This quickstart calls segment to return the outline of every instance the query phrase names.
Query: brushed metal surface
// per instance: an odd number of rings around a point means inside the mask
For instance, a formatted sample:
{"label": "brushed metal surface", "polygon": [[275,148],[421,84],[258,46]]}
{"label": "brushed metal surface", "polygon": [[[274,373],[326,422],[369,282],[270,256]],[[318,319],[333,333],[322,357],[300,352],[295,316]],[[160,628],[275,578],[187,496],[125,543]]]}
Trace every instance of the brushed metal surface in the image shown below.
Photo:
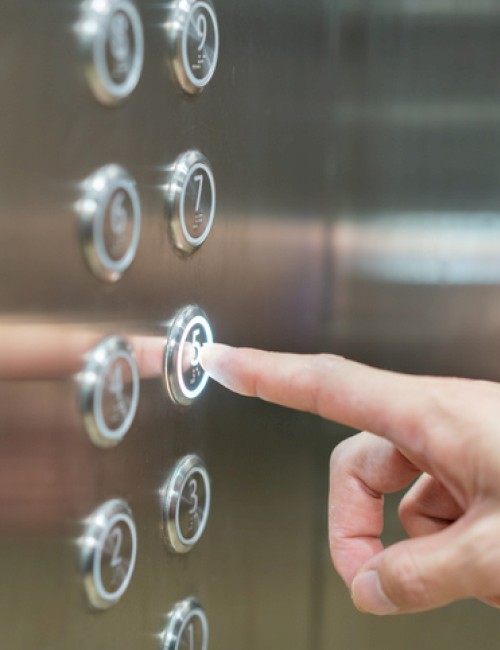
{"label": "brushed metal surface", "polygon": [[[76,0],[5,0],[0,7],[0,249],[0,625],[2,645],[15,650],[82,648],[159,649],[167,615],[175,604],[191,596],[202,602],[210,628],[210,647],[227,650],[339,648],[343,650],[446,649],[494,648],[500,628],[497,612],[469,602],[413,618],[379,620],[357,614],[329,563],[326,529],[326,499],[329,450],[349,432],[308,416],[237,397],[212,384],[189,410],[173,405],[165,394],[155,342],[165,336],[168,322],[184,304],[199,304],[208,314],[217,341],[295,351],[335,350],[378,365],[404,370],[498,378],[498,151],[498,11],[495,1],[216,0],[221,41],[218,67],[209,85],[197,99],[179,93],[169,76],[165,23],[169,3],[138,2],[144,28],[145,60],[139,86],[121,108],[102,107],[89,91],[75,27],[82,7]],[[89,271],[81,252],[76,206],[82,181],[106,164],[123,165],[135,179],[142,206],[141,238],[134,263],[115,285],[101,283]],[[141,395],[136,419],[123,442],[111,451],[94,448],[84,432],[78,399],[78,376],[89,350],[110,334],[140,342]],[[88,514],[113,497],[125,499],[134,513],[138,536],[137,566],[129,588],[118,606],[96,614],[86,606],[76,547]],[[205,152],[217,178],[217,215],[208,241],[189,258],[174,252],[164,219],[164,190],[173,161],[190,148]],[[163,546],[160,489],[180,457],[197,453],[210,469],[213,507],[203,538],[190,554],[175,557]],[[401,534],[390,509],[388,539]]]}

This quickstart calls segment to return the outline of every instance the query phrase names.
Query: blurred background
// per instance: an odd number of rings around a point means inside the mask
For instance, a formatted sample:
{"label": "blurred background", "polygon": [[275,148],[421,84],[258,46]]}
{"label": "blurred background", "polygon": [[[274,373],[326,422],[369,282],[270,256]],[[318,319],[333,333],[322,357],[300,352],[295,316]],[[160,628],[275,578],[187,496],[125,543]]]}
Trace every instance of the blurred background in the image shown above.
{"label": "blurred background", "polygon": [[[0,9],[0,493],[0,640],[10,650],[115,649],[160,649],[167,614],[178,601],[193,595],[203,604],[210,628],[210,648],[252,650],[421,650],[496,649],[500,623],[497,612],[475,602],[460,603],[433,613],[384,620],[357,614],[329,559],[326,510],[330,451],[350,431],[312,417],[232,395],[212,383],[191,407],[174,406],[164,389],[161,352],[141,376],[139,405],[131,430],[114,449],[97,448],[86,434],[80,399],[82,372],[92,347],[109,335],[162,341],[176,312],[189,303],[204,308],[218,342],[299,352],[332,351],[384,368],[419,373],[500,379],[500,4],[489,0],[213,0],[220,34],[219,58],[214,77],[198,97],[178,89],[169,67],[168,18],[175,3],[136,0],[144,32],[144,63],[138,86],[122,105],[109,107],[94,97],[79,29],[86,6],[77,0],[3,0]],[[134,262],[116,283],[97,278],[86,261],[78,206],[84,180],[108,163],[123,166],[134,180],[142,210],[140,238]],[[138,538],[137,562],[130,585],[120,602],[105,612],[90,611],[85,595],[78,546],[88,515],[114,496],[126,500],[134,514]],[[165,191],[173,161],[190,149],[202,150],[210,162],[217,187],[217,212],[207,241],[190,256],[175,252],[168,230]],[[212,484],[212,505],[206,531],[196,548],[184,556],[169,552],[162,541],[160,488],[178,460],[193,452],[205,461]],[[388,502],[386,541],[401,537],[395,499]]]}

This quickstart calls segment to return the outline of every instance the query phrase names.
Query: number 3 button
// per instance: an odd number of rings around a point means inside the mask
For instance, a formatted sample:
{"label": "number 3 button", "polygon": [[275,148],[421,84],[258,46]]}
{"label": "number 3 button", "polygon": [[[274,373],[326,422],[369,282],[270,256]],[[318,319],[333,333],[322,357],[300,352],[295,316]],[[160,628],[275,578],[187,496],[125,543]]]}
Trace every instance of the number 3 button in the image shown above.
{"label": "number 3 button", "polygon": [[188,306],[179,312],[170,325],[164,357],[164,379],[167,392],[175,403],[183,405],[189,405],[202,393],[208,381],[208,376],[201,366],[199,357],[201,348],[204,344],[213,342],[212,330],[205,314],[198,306]]}
{"label": "number 3 button", "polygon": [[83,537],[80,541],[81,549],[81,566],[84,577],[84,584],[89,602],[95,609],[106,609],[117,603],[125,592],[130,582],[135,566],[137,547],[137,537],[135,524],[130,509],[126,503],[119,499],[114,499],[107,502],[95,511],[90,517]]}
{"label": "number 3 button", "polygon": [[197,455],[190,455],[183,458],[174,469],[162,492],[163,527],[164,539],[169,548],[178,553],[185,553],[191,550],[203,534],[209,515],[211,494],[209,477],[204,463]]}

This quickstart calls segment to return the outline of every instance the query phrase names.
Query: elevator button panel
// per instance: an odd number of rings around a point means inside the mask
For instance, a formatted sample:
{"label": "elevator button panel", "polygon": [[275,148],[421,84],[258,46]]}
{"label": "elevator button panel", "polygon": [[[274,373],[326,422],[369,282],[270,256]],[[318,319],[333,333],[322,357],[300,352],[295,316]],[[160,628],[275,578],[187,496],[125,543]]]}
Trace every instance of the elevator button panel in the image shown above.
{"label": "elevator button panel", "polygon": [[131,510],[125,501],[118,499],[112,499],[97,509],[88,519],[84,534],[80,541],[81,551],[81,567],[84,578],[84,585],[88,600],[91,606],[97,609],[106,609],[117,603],[127,590],[134,571],[137,551],[137,537],[136,528]]}
{"label": "elevator button panel", "polygon": [[169,614],[166,627],[162,637],[162,650],[181,650],[185,649],[194,650],[208,650],[208,623],[206,615],[200,603],[195,598],[189,598],[176,604],[172,611]]}
{"label": "elevator button panel", "polygon": [[167,23],[167,35],[170,54],[170,66],[175,80],[186,93],[196,94],[202,91],[212,78],[217,65],[219,49],[219,32],[216,14],[213,6],[210,0],[177,0],[170,11]]}
{"label": "elevator button panel", "polygon": [[216,207],[216,190],[214,176],[208,160],[201,152],[192,150],[185,153],[176,160],[170,173],[166,189],[166,208],[169,232],[174,245],[179,250],[186,254],[190,254],[200,247],[207,238],[213,225]]}
{"label": "elevator button panel", "polygon": [[94,96],[105,105],[115,105],[120,103],[132,93],[138,84],[142,72],[144,57],[144,38],[141,17],[134,3],[130,0],[87,0],[83,6],[83,13],[78,29],[84,52],[87,79]]}
{"label": "elevator button panel", "polygon": [[191,550],[200,539],[203,534],[209,517],[211,496],[210,482],[206,467],[202,460],[197,455],[188,455],[181,460],[171,474],[162,492],[162,499],[163,533],[165,542],[172,551],[179,553],[185,553]]}
{"label": "elevator button panel", "polygon": [[110,282],[116,282],[133,262],[139,241],[141,228],[141,208],[135,182],[125,169],[115,164],[110,164],[98,170],[82,183],[82,195],[76,206],[80,219],[81,241],[85,258],[90,269],[99,279]]}
{"label": "elevator button panel", "polygon": [[189,405],[202,393],[208,381],[208,376],[200,364],[200,351],[205,344],[213,342],[213,334],[206,315],[198,306],[188,306],[180,311],[170,324],[164,356],[164,381],[168,394],[175,403],[183,405]]}
{"label": "elevator button panel", "polygon": [[130,428],[135,416],[139,399],[139,372],[133,351],[129,343],[120,337],[113,336],[104,340],[91,352],[81,377],[81,407],[85,429],[93,443],[103,448],[116,446],[123,438]]}

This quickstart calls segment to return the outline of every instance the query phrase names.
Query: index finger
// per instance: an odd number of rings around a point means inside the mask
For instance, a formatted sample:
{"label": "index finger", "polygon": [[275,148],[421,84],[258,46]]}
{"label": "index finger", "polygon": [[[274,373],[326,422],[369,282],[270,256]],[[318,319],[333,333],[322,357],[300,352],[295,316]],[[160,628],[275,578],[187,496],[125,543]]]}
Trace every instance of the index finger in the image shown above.
{"label": "index finger", "polygon": [[452,435],[430,439],[428,422],[433,413],[437,413],[436,404],[436,389],[444,382],[449,381],[400,374],[373,368],[333,355],[299,355],[267,352],[214,344],[203,347],[201,361],[208,374],[228,388],[243,395],[255,397],[296,409],[310,412],[352,427],[384,436],[421,463],[422,469],[428,470],[428,465],[421,462],[429,457],[430,447],[439,444],[439,452],[434,446],[432,457],[442,456],[443,445],[449,453],[454,444]]}

